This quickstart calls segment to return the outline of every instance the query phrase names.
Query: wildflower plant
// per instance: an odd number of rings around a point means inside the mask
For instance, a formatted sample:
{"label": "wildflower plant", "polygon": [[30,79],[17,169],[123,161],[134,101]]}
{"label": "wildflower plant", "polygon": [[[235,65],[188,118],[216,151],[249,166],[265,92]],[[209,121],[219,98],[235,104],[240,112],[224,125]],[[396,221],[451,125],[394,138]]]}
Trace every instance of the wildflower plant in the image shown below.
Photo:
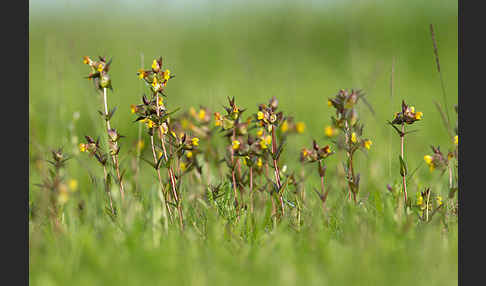
{"label": "wildflower plant", "polygon": [[358,112],[357,114],[356,106],[360,99],[364,99],[364,93],[359,90],[353,90],[349,91],[342,88],[335,97],[328,99],[328,106],[335,108],[335,116],[331,116],[332,122],[332,126],[326,127],[325,132],[328,137],[339,136],[334,141],[338,149],[342,149],[346,152],[347,158],[346,162],[344,166],[346,177],[350,191],[349,195],[353,195],[353,199],[356,203],[359,190],[360,174],[355,174],[353,162],[353,158],[356,151],[360,150],[365,151],[371,149],[372,141],[363,135],[363,125],[359,123]]}
{"label": "wildflower plant", "polygon": [[52,169],[49,172],[48,176],[43,180],[42,184],[37,184],[37,186],[44,190],[48,192],[47,195],[49,204],[48,205],[48,213],[50,218],[53,223],[57,225],[59,222],[60,208],[67,200],[69,195],[68,187],[65,182],[65,170],[66,162],[71,158],[63,152],[62,148],[51,151],[52,160],[47,160],[48,163],[52,165]]}
{"label": "wildflower plant", "polygon": [[[400,174],[402,178],[402,185],[404,196],[404,201],[407,206],[407,190],[406,186],[407,166],[404,157],[404,136],[415,131],[405,131],[405,126],[410,125],[423,119],[423,113],[419,111],[416,111],[414,106],[407,105],[404,100],[402,100],[401,111],[395,113],[392,122],[388,121],[388,124],[391,125],[400,137],[401,143],[401,151],[399,156],[400,166]],[[396,125],[401,126],[401,128],[396,127]]]}
{"label": "wildflower plant", "polygon": [[[238,197],[238,186],[240,186],[241,176],[241,167],[239,163],[239,158],[235,155],[241,147],[242,139],[239,139],[239,137],[246,135],[248,130],[248,123],[244,121],[241,121],[241,115],[247,109],[242,109],[236,105],[234,98],[228,98],[228,106],[224,107],[226,114],[222,115],[218,112],[214,114],[215,120],[215,125],[221,128],[221,131],[225,133],[224,137],[228,138],[228,143],[227,148],[229,155],[224,158],[231,172],[231,179],[234,197],[234,204],[237,214],[239,214],[240,203]],[[237,168],[238,170],[238,178],[237,175]]]}
{"label": "wildflower plant", "polygon": [[[164,102],[166,96],[163,92],[169,80],[175,77],[168,69],[163,69],[162,56],[158,59],[154,59],[150,70],[140,69],[137,74],[139,79],[143,80],[150,89],[151,93],[149,97],[142,95],[142,104],[132,106],[132,112],[138,115],[137,121],[141,121],[146,124],[151,140],[152,151],[154,162],[152,166],[156,169],[158,175],[160,188],[164,194],[164,203],[168,212],[170,217],[172,216],[168,199],[168,192],[163,191],[163,185],[159,170],[164,160],[164,166],[168,169],[169,182],[171,189],[172,198],[177,209],[180,228],[183,229],[184,225],[183,221],[182,202],[181,194],[179,193],[177,188],[179,184],[173,169],[173,163],[176,158],[175,153],[168,152],[165,144],[170,124],[170,116],[178,110],[169,111]],[[162,156],[157,156],[156,147],[154,140],[154,134],[160,139]]]}
{"label": "wildflower plant", "polygon": [[313,163],[317,163],[317,169],[321,182],[321,188],[320,192],[315,191],[318,195],[321,200],[324,208],[329,191],[329,189],[325,192],[324,180],[326,172],[327,167],[324,160],[334,153],[329,145],[327,145],[321,148],[314,139],[310,149],[304,148],[301,150],[300,157],[300,162]]}
{"label": "wildflower plant", "polygon": [[[254,115],[256,119],[257,125],[263,128],[262,136],[266,136],[260,138],[260,144],[263,149],[267,149],[269,144],[267,143],[271,143],[271,147],[270,151],[273,164],[275,179],[275,190],[273,193],[277,194],[280,205],[280,211],[282,216],[285,215],[285,211],[283,195],[284,188],[283,187],[280,176],[280,171],[278,162],[283,149],[285,141],[283,136],[279,145],[277,142],[276,131],[285,122],[286,118],[284,118],[283,112],[277,112],[278,106],[278,100],[274,97],[272,97],[268,104],[260,104],[258,108],[258,112]],[[272,135],[265,135],[265,131]]]}
{"label": "wildflower plant", "polygon": [[94,61],[89,56],[85,56],[82,62],[90,67],[90,72],[86,78],[93,81],[96,89],[103,95],[104,111],[98,111],[106,123],[107,137],[109,152],[112,158],[114,169],[116,173],[116,178],[119,188],[122,200],[124,199],[124,186],[122,181],[124,173],[120,171],[119,154],[120,150],[119,139],[123,137],[116,130],[111,127],[110,121],[116,110],[116,108],[109,110],[107,100],[107,89],[113,90],[111,80],[108,73],[112,62],[111,58],[107,63],[106,58],[100,56],[98,61]]}

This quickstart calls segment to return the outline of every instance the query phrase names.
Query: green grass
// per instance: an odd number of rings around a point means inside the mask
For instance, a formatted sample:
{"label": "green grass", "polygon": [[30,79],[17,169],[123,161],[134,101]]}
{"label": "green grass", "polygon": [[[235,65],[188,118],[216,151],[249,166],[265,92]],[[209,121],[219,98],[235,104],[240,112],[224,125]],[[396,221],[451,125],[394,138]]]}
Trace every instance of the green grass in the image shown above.
{"label": "green grass", "polygon": [[[457,285],[457,222],[451,221],[448,231],[444,233],[440,215],[429,224],[418,223],[412,213],[410,222],[395,210],[396,199],[384,186],[399,182],[399,139],[386,123],[400,107],[402,98],[424,112],[424,120],[410,128],[420,130],[406,138],[405,156],[410,169],[422,165],[409,184],[410,197],[427,186],[447,197],[447,177],[428,170],[422,162],[432,143],[447,150],[451,145],[433,102],[442,98],[439,76],[436,70],[428,24],[434,23],[451,118],[457,118],[451,109],[458,97],[457,3],[453,1],[408,1],[404,3],[375,3],[367,1],[318,7],[290,2],[275,6],[235,4],[234,10],[225,5],[210,4],[204,11],[174,10],[168,4],[136,10],[132,15],[119,7],[113,7],[113,13],[101,14],[102,5],[81,11],[69,10],[47,16],[31,10],[29,32],[29,162],[29,201],[38,205],[43,196],[35,185],[41,181],[50,149],[60,146],[75,158],[68,161],[67,178],[79,180],[79,190],[73,194],[64,209],[63,233],[57,233],[36,214],[29,221],[30,285],[229,285],[270,284],[285,285]],[[119,107],[111,122],[126,138],[122,139],[122,167],[127,170],[127,193],[133,190],[133,145],[137,138],[138,128],[129,109],[130,104],[139,102],[145,88],[135,75],[141,64],[141,52],[147,68],[154,57],[163,56],[165,64],[176,76],[166,89],[171,107],[187,108],[201,104],[221,113],[227,96],[234,96],[238,104],[254,113],[258,105],[277,95],[281,109],[308,125],[305,134],[291,139],[282,159],[289,169],[299,171],[298,152],[314,138],[326,145],[323,130],[333,112],[326,101],[341,88],[363,88],[377,114],[373,116],[365,106],[360,107],[360,115],[365,125],[364,133],[374,141],[368,156],[358,152],[356,168],[362,175],[361,198],[368,198],[361,207],[356,207],[344,200],[338,172],[344,153],[330,157],[327,182],[333,189],[329,196],[329,211],[324,215],[312,188],[319,185],[317,174],[312,173],[306,186],[308,202],[302,216],[303,225],[297,230],[289,217],[274,229],[269,228],[268,207],[262,205],[254,218],[244,214],[239,223],[233,224],[218,215],[213,205],[195,200],[192,195],[205,193],[204,186],[183,182],[187,231],[180,235],[174,225],[166,236],[160,223],[161,211],[155,174],[146,163],[141,163],[141,198],[128,196],[129,204],[115,224],[103,213],[104,197],[101,187],[90,182],[90,172],[102,180],[102,169],[92,160],[76,151],[84,135],[103,136],[104,130],[96,110],[101,109],[101,100],[85,77],[88,71],[81,56],[113,56],[112,77],[115,92],[109,95],[109,105]],[[390,74],[392,58],[396,57],[394,97],[390,99]],[[76,205],[84,201],[84,213],[80,215]],[[73,121],[74,112],[79,112],[80,119]],[[213,176],[212,183],[217,184],[221,179]],[[145,148],[145,157],[150,158],[149,149]]]}

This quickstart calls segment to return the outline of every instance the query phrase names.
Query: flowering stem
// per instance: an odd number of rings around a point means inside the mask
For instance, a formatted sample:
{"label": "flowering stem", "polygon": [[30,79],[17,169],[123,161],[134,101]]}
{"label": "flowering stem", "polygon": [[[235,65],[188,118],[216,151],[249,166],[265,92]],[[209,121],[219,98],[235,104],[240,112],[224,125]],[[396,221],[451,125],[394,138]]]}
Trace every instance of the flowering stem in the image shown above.
{"label": "flowering stem", "polygon": [[[156,170],[158,176],[159,186],[163,194],[164,195],[160,196],[162,200],[162,203],[165,205],[166,209],[163,209],[162,214],[164,218],[165,222],[165,227],[167,231],[167,212],[172,222],[172,215],[168,202],[165,198],[165,195],[162,181],[159,168],[158,170],[157,168]],[[152,151],[154,159],[154,163],[157,164],[157,156],[156,154],[154,142],[153,135],[151,135],[151,143]]]}
{"label": "flowering stem", "polygon": [[[274,158],[273,160],[275,171],[275,177],[277,186],[279,190],[280,193],[281,191],[281,187],[282,187],[280,179],[279,170],[277,159]],[[272,126],[272,155],[275,155],[277,151],[276,139],[275,132],[275,126]],[[284,207],[283,197],[281,193],[279,195],[279,199],[281,207],[282,216],[285,214]]]}
{"label": "flowering stem", "polygon": [[[402,128],[400,138],[401,136],[401,155],[403,162],[404,160],[404,140],[405,132],[404,134],[405,129],[405,125],[403,124],[402,123]],[[402,182],[404,193],[404,197],[405,207],[407,203],[407,194],[406,183],[405,174],[403,174],[402,177]]]}
{"label": "flowering stem", "polygon": [[[235,173],[234,155],[234,151],[232,147],[231,148],[231,154],[232,172],[232,177],[234,193],[235,201],[235,205],[237,216],[239,213],[239,204],[237,195],[237,191]],[[233,131],[231,139],[232,143],[235,139],[236,135],[236,130],[233,126]]]}
{"label": "flowering stem", "polygon": [[[118,178],[120,192],[122,200],[124,199],[124,188],[123,183],[122,183],[120,174],[119,165],[118,155],[116,154],[112,154],[112,159],[115,166],[117,178]],[[110,129],[111,131],[110,121],[108,117],[107,96],[107,90],[105,87],[103,90],[103,95],[105,112],[107,128],[107,133]],[[117,141],[113,142],[114,150],[118,150],[118,146]],[[110,140],[109,135],[108,136],[108,140]],[[110,142],[107,143],[110,144]]]}
{"label": "flowering stem", "polygon": [[[176,187],[176,182],[172,167],[173,166],[169,166],[168,170],[168,174],[170,179],[170,183],[174,199],[176,201],[179,217],[179,223],[182,231],[184,229],[183,218],[182,208],[181,207],[181,203],[177,194]],[[168,160],[167,152],[166,150],[164,140],[164,135],[162,132],[161,126],[159,126],[158,129],[159,133],[159,137],[162,145],[164,157],[167,162]],[[157,116],[160,116],[159,101],[159,95],[157,92],[156,97],[156,108]]]}

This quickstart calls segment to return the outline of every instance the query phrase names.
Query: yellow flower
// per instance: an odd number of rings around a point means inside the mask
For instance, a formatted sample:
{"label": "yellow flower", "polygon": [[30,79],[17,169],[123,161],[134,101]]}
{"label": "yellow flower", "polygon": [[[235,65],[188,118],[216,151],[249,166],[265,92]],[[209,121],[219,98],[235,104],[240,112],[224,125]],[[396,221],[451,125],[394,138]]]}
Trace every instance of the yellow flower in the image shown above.
{"label": "yellow flower", "polygon": [[270,122],[273,123],[277,120],[277,116],[274,114],[273,113],[270,117]]}
{"label": "yellow flower", "polygon": [[454,143],[457,147],[458,143],[458,135],[454,136]]}
{"label": "yellow flower", "polygon": [[263,139],[259,142],[261,149],[267,149],[268,148],[267,144],[266,144],[264,139]]}
{"label": "yellow flower", "polygon": [[187,151],[186,153],[186,157],[189,158],[190,158],[194,155],[193,154],[191,151]]}
{"label": "yellow flower", "polygon": [[91,63],[91,59],[87,56],[84,56],[83,61],[84,64],[90,64]]}
{"label": "yellow flower", "polygon": [[162,156],[164,154],[160,151],[158,151],[158,158],[159,160]]}
{"label": "yellow flower", "polygon": [[420,193],[416,193],[418,194],[417,197],[417,205],[419,206],[423,205],[423,197]]}
{"label": "yellow flower", "polygon": [[68,201],[69,197],[69,193],[65,184],[62,184],[59,186],[59,190],[58,201],[61,205],[66,203]]}
{"label": "yellow flower", "polygon": [[78,187],[78,181],[75,179],[70,179],[68,185],[69,183],[69,189],[72,191],[76,191]]}
{"label": "yellow flower", "polygon": [[132,114],[133,114],[137,111],[137,107],[136,106],[132,104],[131,106],[130,104],[130,109]]}
{"label": "yellow flower", "polygon": [[187,168],[186,164],[183,162],[181,162],[180,165],[181,172],[182,170],[184,172]]}
{"label": "yellow flower", "polygon": [[260,137],[264,136],[263,135],[264,130],[265,129],[261,128],[257,131],[257,136]]}
{"label": "yellow flower", "polygon": [[219,112],[215,112],[214,114],[215,120],[215,126],[221,126],[223,122],[221,115]]}
{"label": "yellow flower", "polygon": [[163,77],[165,80],[169,80],[170,78],[170,70],[166,69],[163,73]]}
{"label": "yellow flower", "polygon": [[197,117],[196,114],[197,116],[195,108],[191,106],[189,109],[189,112],[191,116],[196,117]]}
{"label": "yellow flower", "polygon": [[232,148],[235,150],[239,149],[240,145],[240,142],[238,140],[234,140],[233,142],[232,140]]}
{"label": "yellow flower", "polygon": [[200,109],[198,115],[198,116],[200,120],[204,120],[204,119],[206,116],[206,111],[204,109]]}
{"label": "yellow flower", "polygon": [[296,131],[301,134],[302,133],[305,131],[306,126],[304,122],[297,122],[296,125]]}
{"label": "yellow flower", "polygon": [[154,75],[152,85],[155,89],[158,84],[157,76],[156,78]]}
{"label": "yellow flower", "polygon": [[149,128],[153,128],[155,124],[154,123],[152,120],[148,119],[145,119],[148,121],[146,121],[148,129]]}
{"label": "yellow flower", "polygon": [[139,79],[141,79],[145,78],[146,74],[144,70],[143,69],[139,69],[138,74]]}
{"label": "yellow flower", "polygon": [[158,100],[158,104],[159,106],[163,106],[163,97],[161,96],[159,96]]}
{"label": "yellow flower", "polygon": [[431,165],[433,160],[433,157],[429,155],[425,155],[424,157],[424,161],[429,165]]}
{"label": "yellow flower", "polygon": [[415,113],[415,119],[417,120],[421,120],[423,116],[423,113],[422,112],[419,112]]}
{"label": "yellow flower", "polygon": [[442,197],[441,196],[437,196],[436,199],[437,203],[439,206],[442,205]]}
{"label": "yellow flower", "polygon": [[327,101],[328,107],[332,107],[333,105],[331,100],[329,100]]}
{"label": "yellow flower", "polygon": [[80,152],[87,152],[87,145],[83,143],[81,143],[80,142],[79,147]]}
{"label": "yellow flower", "polygon": [[100,63],[98,66],[97,71],[100,72],[102,71],[104,67],[103,64]]}
{"label": "yellow flower", "polygon": [[369,150],[372,144],[372,141],[370,140],[365,140],[364,143],[364,147]]}
{"label": "yellow flower", "polygon": [[158,63],[156,59],[154,59],[152,64],[152,68],[154,71],[158,71],[160,68]]}
{"label": "yellow flower", "polygon": [[333,127],[329,126],[326,126],[324,130],[325,135],[329,137],[331,137],[335,135],[336,131]]}
{"label": "yellow flower", "polygon": [[304,148],[303,150],[302,148],[301,154],[302,152],[302,157],[305,158],[308,156],[308,150]]}
{"label": "yellow flower", "polygon": [[351,135],[351,141],[352,143],[356,143],[357,141],[357,136],[355,132],[354,131]]}
{"label": "yellow flower", "polygon": [[287,120],[284,120],[281,126],[281,131],[285,133],[286,132],[288,131],[288,124]]}
{"label": "yellow flower", "polygon": [[177,139],[177,137],[174,131],[172,131],[170,132],[172,136],[176,139]]}
{"label": "yellow flower", "polygon": [[448,152],[448,160],[449,160],[453,159],[454,155],[451,151],[449,154]]}
{"label": "yellow flower", "polygon": [[415,113],[415,108],[416,107],[412,106],[410,108],[411,113]]}
{"label": "yellow flower", "polygon": [[258,158],[257,163],[258,168],[261,168],[263,164],[262,159],[260,158]]}
{"label": "yellow flower", "polygon": [[199,138],[195,137],[193,138],[192,139],[192,145],[197,147],[198,145],[199,147]]}
{"label": "yellow flower", "polygon": [[264,116],[264,113],[260,111],[257,113],[257,119],[259,120],[263,120]]}
{"label": "yellow flower", "polygon": [[144,146],[144,142],[143,140],[139,140],[137,143],[137,148],[139,151],[143,150]]}
{"label": "yellow flower", "polygon": [[264,142],[268,145],[270,145],[272,142],[272,137],[269,135],[267,135],[264,140],[266,141]]}

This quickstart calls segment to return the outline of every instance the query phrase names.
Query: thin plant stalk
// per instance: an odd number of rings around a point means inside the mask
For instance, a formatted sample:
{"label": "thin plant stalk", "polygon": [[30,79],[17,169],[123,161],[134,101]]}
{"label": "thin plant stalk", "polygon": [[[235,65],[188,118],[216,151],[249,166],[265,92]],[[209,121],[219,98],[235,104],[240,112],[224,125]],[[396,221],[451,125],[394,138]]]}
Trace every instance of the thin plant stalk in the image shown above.
{"label": "thin plant stalk", "polygon": [[249,183],[250,201],[250,211],[253,215],[254,208],[253,187],[253,166],[250,166],[249,171]]}
{"label": "thin plant stalk", "polygon": [[[279,170],[277,159],[274,158],[273,161],[275,172],[275,177],[277,186],[279,190],[280,193],[281,191],[281,187],[282,187],[280,179]],[[275,126],[272,126],[272,155],[275,155],[277,151],[276,139],[275,132]],[[279,194],[279,198],[282,216],[285,215],[283,198],[282,194]]]}
{"label": "thin plant stalk", "polygon": [[[238,215],[239,213],[239,204],[237,194],[237,190],[235,173],[234,158],[234,151],[232,147],[231,148],[231,154],[232,172],[232,178],[233,186],[235,201],[236,214]],[[231,139],[232,143],[235,139],[236,135],[236,130],[233,126],[233,131]]]}
{"label": "thin plant stalk", "polygon": [[106,192],[108,196],[110,204],[110,208],[113,215],[115,215],[115,212],[113,206],[112,198],[110,190],[108,188],[108,177],[107,173],[106,166],[103,166],[104,173],[105,189]]}
{"label": "thin plant stalk", "polygon": [[[406,125],[402,124],[402,128],[400,136],[401,138],[401,157],[403,161],[404,159],[404,142],[405,130],[405,126]],[[406,207],[407,200],[407,196],[406,181],[405,174],[403,174],[402,177],[402,182],[404,194],[404,199],[405,205]]]}
{"label": "thin plant stalk", "polygon": [[[181,202],[177,194],[176,187],[176,182],[172,167],[173,166],[169,166],[168,171],[169,178],[172,191],[174,199],[177,205],[178,212],[179,218],[179,223],[182,231],[184,228],[183,219],[183,215],[181,206]],[[162,145],[163,153],[165,160],[168,161],[167,151],[166,150],[164,140],[165,142],[164,137],[165,137],[161,129],[161,126],[158,127],[159,134],[159,137]],[[157,116],[160,116],[159,103],[159,95],[157,92],[156,98]]]}
{"label": "thin plant stalk", "polygon": [[[124,199],[124,187],[121,178],[119,167],[119,163],[118,154],[112,154],[112,159],[115,166],[117,176],[119,184],[120,192],[122,200]],[[103,96],[105,112],[105,116],[108,116],[107,97],[107,89],[103,87]],[[108,117],[106,119],[107,129],[107,133],[110,129],[111,131],[110,121]],[[116,150],[118,150],[118,146],[117,142],[113,142],[115,151]]]}
{"label": "thin plant stalk", "polygon": [[[172,214],[167,200],[166,199],[163,185],[160,173],[160,169],[158,167],[156,170],[158,177],[159,185],[160,189],[162,192],[162,196],[160,196],[160,198],[165,206],[165,210],[163,207],[162,211],[162,215],[164,218],[166,231],[168,227],[167,224],[167,212],[172,222]],[[154,163],[157,164],[157,158],[153,136],[152,134],[151,136],[151,146],[154,159]]]}

